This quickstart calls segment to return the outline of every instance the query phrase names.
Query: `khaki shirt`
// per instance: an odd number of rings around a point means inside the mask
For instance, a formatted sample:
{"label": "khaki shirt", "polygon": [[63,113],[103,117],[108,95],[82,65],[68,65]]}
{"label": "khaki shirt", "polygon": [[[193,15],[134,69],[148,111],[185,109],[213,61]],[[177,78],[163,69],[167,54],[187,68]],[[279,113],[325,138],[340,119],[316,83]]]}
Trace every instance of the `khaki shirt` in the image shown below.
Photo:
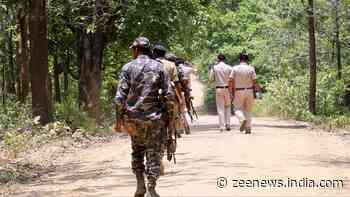
{"label": "khaki shirt", "polygon": [[234,80],[235,84],[235,88],[249,88],[253,87],[253,80],[256,80],[256,73],[254,67],[249,65],[245,63],[241,63],[240,65],[234,66],[230,75],[230,79]]}
{"label": "khaki shirt", "polygon": [[177,69],[175,63],[172,62],[165,59],[161,59],[159,60],[165,67],[165,69],[168,74],[169,77],[172,82],[174,82],[178,81],[178,76]]}
{"label": "khaki shirt", "polygon": [[216,86],[228,86],[229,79],[232,69],[232,67],[231,66],[224,63],[225,62],[220,62],[212,68],[209,75],[209,79],[212,81],[215,81]]}

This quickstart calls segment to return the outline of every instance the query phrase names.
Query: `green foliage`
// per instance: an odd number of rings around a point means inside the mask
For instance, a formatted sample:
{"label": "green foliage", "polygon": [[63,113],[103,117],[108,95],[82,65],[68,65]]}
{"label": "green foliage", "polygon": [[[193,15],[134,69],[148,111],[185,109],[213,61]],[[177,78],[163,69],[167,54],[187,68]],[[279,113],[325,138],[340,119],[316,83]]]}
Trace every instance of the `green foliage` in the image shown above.
{"label": "green foliage", "polygon": [[111,122],[106,121],[101,125],[96,125],[94,121],[88,117],[87,113],[79,109],[74,98],[68,97],[63,103],[55,105],[56,110],[55,117],[56,121],[45,126],[40,125],[39,122],[40,117],[32,118],[31,112],[31,108],[29,104],[22,104],[15,102],[10,102],[7,107],[0,107],[0,138],[10,154],[10,157],[15,158],[19,156],[22,153],[39,147],[54,140],[67,137],[76,141],[80,141],[91,138],[89,136],[103,136],[112,134],[110,128]]}
{"label": "green foliage", "polygon": [[[205,10],[201,13],[203,22],[198,29],[194,42],[193,46],[200,46],[201,53],[195,59],[197,64],[201,65],[201,73],[205,75],[202,80],[207,84],[206,101],[207,109],[215,108],[215,101],[214,90],[211,83],[207,81],[209,67],[214,64],[215,58],[218,53],[224,53],[227,57],[227,63],[233,65],[237,64],[237,56],[242,50],[246,50],[251,56],[251,63],[256,69],[258,76],[258,81],[263,87],[265,94],[264,101],[256,101],[255,115],[278,115],[283,117],[322,123],[327,122],[330,127],[346,125],[349,119],[348,107],[344,103],[345,86],[349,84],[350,61],[348,57],[350,52],[348,48],[342,48],[343,80],[338,80],[336,74],[335,48],[333,48],[335,12],[331,2],[323,1],[316,1],[317,26],[316,24],[318,74],[317,81],[317,117],[308,112],[308,86],[309,82],[308,73],[309,64],[308,59],[308,28],[306,6],[302,1],[256,1],[252,0],[231,2],[231,1],[222,0],[209,2]],[[346,9],[341,9],[341,42],[347,42],[349,38],[346,24]],[[349,6],[350,1],[342,1],[342,8]]]}
{"label": "green foliage", "polygon": [[264,102],[263,104],[271,114],[277,114],[283,117],[289,118],[304,119],[309,117],[308,108],[308,90],[305,84],[307,80],[305,77],[298,77],[291,81],[287,79],[283,79],[275,80],[268,85],[267,93],[265,96]]}
{"label": "green foliage", "polygon": [[22,127],[26,127],[31,116],[31,107],[29,103],[23,104],[21,104],[18,102],[14,100],[16,99],[9,97],[7,105],[0,108],[0,137],[2,132],[3,131],[16,128],[19,126]]}
{"label": "green foliage", "polygon": [[84,128],[86,129],[94,127],[95,125],[94,121],[88,117],[88,114],[80,109],[76,102],[75,98],[69,97],[65,99],[64,100],[61,104],[57,104],[56,107],[56,119],[58,120],[62,120],[73,129]]}
{"label": "green foliage", "polygon": [[73,131],[69,126],[61,122],[57,122],[51,123],[45,126],[41,126],[39,122],[40,117],[36,117],[29,122],[27,119],[28,124],[26,128],[20,128],[8,130],[5,134],[4,138],[4,142],[5,146],[8,150],[10,152],[10,156],[15,158],[21,153],[38,147],[60,137],[72,135]]}
{"label": "green foliage", "polygon": [[[334,10],[330,1],[322,0],[316,2],[317,25],[316,26],[318,70],[317,112],[319,116],[313,116],[308,111],[308,42],[306,8],[304,1],[222,0],[180,0],[176,1],[156,0],[102,1],[105,5],[100,11],[92,0],[55,0],[48,3],[49,22],[48,26],[49,48],[49,70],[53,71],[53,58],[57,56],[62,87],[62,71],[67,64],[69,68],[69,90],[63,102],[55,105],[54,117],[59,124],[69,127],[73,134],[76,130],[95,135],[108,133],[114,121],[114,96],[116,91],[118,75],[123,65],[132,59],[128,46],[138,35],[148,36],[153,43],[163,43],[180,57],[183,57],[199,66],[202,81],[207,84],[205,102],[208,111],[215,111],[215,89],[208,79],[208,73],[218,53],[226,54],[228,63],[234,65],[238,63],[238,54],[245,49],[251,56],[251,64],[256,67],[259,83],[263,85],[266,96],[264,100],[257,102],[256,114],[275,114],[291,118],[320,122],[326,119],[331,122],[332,127],[347,124],[349,115],[344,100],[345,86],[349,84],[350,50],[346,47],[349,39],[347,8],[341,10],[341,36],[344,79],[337,81],[335,70],[335,54],[333,45],[334,35]],[[78,105],[80,50],[79,41],[82,31],[90,32],[91,38],[98,28],[103,29],[105,40],[104,46],[101,103],[104,123],[97,126]],[[30,103],[18,104],[14,95],[10,95],[7,99],[8,103],[0,108],[0,137],[4,136],[7,146],[21,147],[27,139],[37,135],[43,142],[55,135],[47,136],[45,128],[36,127],[31,116]],[[9,42],[16,46],[19,36],[16,24],[18,6],[25,1],[8,0],[0,2],[0,71],[6,74],[0,76],[0,81],[5,83],[9,76]],[[343,0],[342,8],[350,7],[350,0]],[[8,32],[13,32],[13,39],[8,39]],[[1,94],[7,91],[5,87],[1,87]],[[19,68],[15,67],[15,72],[19,75]],[[31,132],[21,132],[35,130]]]}
{"label": "green foliage", "polygon": [[205,106],[205,110],[209,112],[216,112],[216,97],[215,88],[213,84],[209,84],[211,85],[206,86],[205,91],[205,96],[206,94],[204,101]]}
{"label": "green foliage", "polygon": [[290,118],[312,122],[316,124],[325,126],[327,129],[332,130],[336,128],[349,126],[350,118],[349,108],[345,106],[344,99],[345,85],[344,80],[336,80],[336,73],[331,70],[318,73],[317,90],[317,116],[311,114],[308,109],[308,89],[305,85],[308,81],[308,76],[300,76],[293,79],[276,79],[268,85],[267,92],[263,101],[263,102],[259,104],[264,106],[267,113],[281,116],[286,118]]}

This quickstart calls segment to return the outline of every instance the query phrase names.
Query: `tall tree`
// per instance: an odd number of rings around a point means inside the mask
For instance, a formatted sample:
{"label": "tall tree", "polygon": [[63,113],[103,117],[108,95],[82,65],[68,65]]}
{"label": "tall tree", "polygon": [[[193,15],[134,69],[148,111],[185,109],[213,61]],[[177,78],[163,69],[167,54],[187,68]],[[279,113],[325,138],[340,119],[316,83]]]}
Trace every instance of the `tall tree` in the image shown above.
{"label": "tall tree", "polygon": [[47,27],[47,23],[48,19],[47,14],[47,0],[31,0],[30,3],[31,16],[30,17],[30,41],[31,45],[30,50],[30,63],[31,79],[32,101],[32,108],[34,116],[41,116],[40,120],[41,124],[46,124],[51,121],[50,112],[49,95],[50,97],[48,86],[48,50]]}
{"label": "tall tree", "polygon": [[53,74],[54,80],[54,88],[55,94],[54,98],[55,102],[61,103],[61,97],[60,80],[60,74],[62,73],[62,69],[61,66],[58,61],[58,57],[55,53],[53,57],[54,61],[53,66],[54,72],[54,76]]}
{"label": "tall tree", "polygon": [[335,12],[335,28],[334,37],[336,48],[337,65],[338,73],[337,75],[339,80],[340,79],[342,78],[342,71],[341,54],[341,50],[340,33],[340,20],[341,4],[340,0],[332,0]]}
{"label": "tall tree", "polygon": [[3,64],[2,75],[2,104],[5,108],[6,106],[6,82],[5,77],[6,79],[6,72],[5,67]]}
{"label": "tall tree", "polygon": [[103,53],[105,46],[105,40],[104,33],[103,21],[95,21],[102,19],[103,7],[105,6],[104,1],[100,0],[95,0],[82,5],[81,10],[82,15],[86,17],[84,21],[85,28],[81,28],[80,34],[79,45],[79,60],[80,64],[79,75],[79,93],[80,99],[89,113],[91,117],[95,118],[97,122],[99,122],[100,116],[100,95],[102,83],[102,63]]}
{"label": "tall tree", "polygon": [[8,83],[7,88],[7,92],[11,94],[15,94],[16,92],[16,85],[15,87],[16,81],[15,83],[16,77],[16,72],[14,58],[14,53],[13,36],[14,38],[12,27],[11,29],[13,17],[12,14],[11,9],[8,9],[6,14],[7,26],[6,36],[7,40],[7,49],[8,57],[7,55],[8,61],[8,70],[7,79],[6,79]]}
{"label": "tall tree", "polygon": [[66,59],[64,63],[63,69],[64,77],[63,82],[64,80],[64,98],[66,99],[67,95],[68,96],[69,80],[68,76],[69,72],[70,64],[70,52],[69,47],[66,51]]}
{"label": "tall tree", "polygon": [[308,0],[308,11],[309,41],[309,57],[310,71],[309,92],[309,111],[314,114],[316,114],[316,82],[317,78],[316,55],[316,49],[315,28],[315,18],[314,1],[312,0]]}
{"label": "tall tree", "polygon": [[28,1],[26,0],[20,0],[19,2],[18,0],[17,13],[17,31],[20,36],[19,38],[20,38],[17,45],[17,57],[16,57],[20,72],[18,87],[18,96],[21,103],[25,102],[27,95],[28,97],[29,87],[29,58],[28,51],[29,53],[28,42],[29,38],[28,37],[28,24],[29,20],[28,13],[29,11],[28,6]]}
{"label": "tall tree", "polygon": [[79,30],[79,47],[78,51],[79,73],[79,100],[88,112],[90,116],[94,118],[97,122],[100,122],[101,107],[100,106],[100,97],[102,85],[102,73],[103,53],[111,35],[117,33],[116,22],[121,19],[120,12],[127,2],[128,1],[121,1],[120,5],[114,6],[114,12],[109,1],[103,0],[85,0],[80,2],[80,13],[82,20]]}

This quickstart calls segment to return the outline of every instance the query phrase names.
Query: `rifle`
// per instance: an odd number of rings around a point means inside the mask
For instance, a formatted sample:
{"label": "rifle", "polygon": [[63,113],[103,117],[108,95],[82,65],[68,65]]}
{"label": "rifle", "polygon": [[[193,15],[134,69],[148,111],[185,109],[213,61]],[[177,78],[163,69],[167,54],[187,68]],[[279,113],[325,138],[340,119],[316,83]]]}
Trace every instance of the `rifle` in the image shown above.
{"label": "rifle", "polygon": [[192,100],[194,99],[191,95],[191,90],[189,87],[189,81],[184,79],[183,71],[182,70],[180,66],[180,64],[177,64],[178,73],[179,81],[181,85],[181,91],[184,92],[185,102],[187,110],[187,112],[190,117],[192,122],[194,121],[194,119],[193,114],[198,120],[198,115],[194,107]]}
{"label": "rifle", "polygon": [[[177,146],[177,138],[176,133],[175,122],[174,118],[170,118],[170,117],[174,117],[174,114],[169,114],[169,111],[166,106],[164,97],[160,95],[160,99],[162,103],[163,113],[163,119],[165,123],[164,129],[166,134],[166,138],[167,138],[165,143],[167,151],[167,160],[170,161],[173,159],[174,159],[174,163],[176,164],[176,159],[175,154]],[[174,139],[173,137],[174,135]]]}
{"label": "rifle", "polygon": [[198,115],[193,104],[193,101],[191,100],[195,99],[191,96],[190,91],[191,93],[191,89],[188,88],[188,80],[181,80],[182,91],[184,92],[185,102],[187,110],[187,112],[190,117],[192,122],[194,121],[194,117],[193,117],[194,115],[196,119],[198,119]]}
{"label": "rifle", "polygon": [[173,159],[174,160],[174,164],[176,164],[176,159],[175,155],[177,146],[177,135],[175,134],[173,139],[172,135],[171,133],[169,137],[168,135],[167,144],[166,142],[167,152],[167,159],[169,162]]}
{"label": "rifle", "polygon": [[234,115],[235,115],[235,112],[234,101],[235,100],[231,99],[231,114]]}

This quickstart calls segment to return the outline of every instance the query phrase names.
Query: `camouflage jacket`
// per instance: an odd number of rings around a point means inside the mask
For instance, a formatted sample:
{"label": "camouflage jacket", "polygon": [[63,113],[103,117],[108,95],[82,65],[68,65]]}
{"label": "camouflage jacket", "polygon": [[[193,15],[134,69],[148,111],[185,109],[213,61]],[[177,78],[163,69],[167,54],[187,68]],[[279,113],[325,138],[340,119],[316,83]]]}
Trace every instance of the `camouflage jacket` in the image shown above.
{"label": "camouflage jacket", "polygon": [[134,60],[123,66],[122,70],[119,77],[118,89],[116,95],[117,117],[125,116],[129,119],[133,119],[143,121],[151,121],[155,124],[159,124],[158,121],[162,119],[166,112],[169,114],[173,114],[175,98],[174,93],[170,85],[170,81],[163,64],[150,58],[145,55],[140,55]]}

